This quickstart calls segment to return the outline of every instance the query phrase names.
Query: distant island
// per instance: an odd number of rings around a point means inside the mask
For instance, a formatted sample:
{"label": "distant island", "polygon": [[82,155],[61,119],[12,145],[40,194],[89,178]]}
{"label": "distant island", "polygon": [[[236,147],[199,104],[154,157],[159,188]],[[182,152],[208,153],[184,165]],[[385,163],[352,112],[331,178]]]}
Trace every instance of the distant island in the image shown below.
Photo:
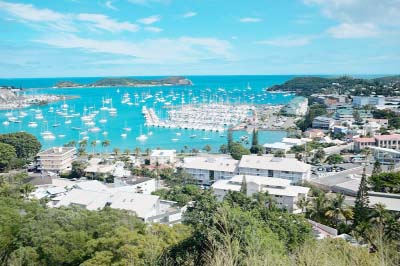
{"label": "distant island", "polygon": [[104,78],[88,84],[80,84],[75,82],[69,81],[61,81],[55,84],[53,88],[70,88],[93,87],[115,87],[119,86],[128,87],[138,87],[161,86],[190,86],[193,84],[191,80],[187,78],[180,76],[174,77],[169,77],[161,79],[145,79],[123,78]]}
{"label": "distant island", "polygon": [[352,78],[354,77],[345,76],[332,78],[314,77],[296,77],[280,85],[275,85],[268,89],[271,91],[277,91],[294,92],[299,95],[308,96],[317,93],[321,93],[325,92],[330,93],[335,92],[340,94],[365,95],[376,94],[388,96],[396,95],[397,92],[400,88],[400,75],[395,76],[389,76],[378,78],[370,79]]}

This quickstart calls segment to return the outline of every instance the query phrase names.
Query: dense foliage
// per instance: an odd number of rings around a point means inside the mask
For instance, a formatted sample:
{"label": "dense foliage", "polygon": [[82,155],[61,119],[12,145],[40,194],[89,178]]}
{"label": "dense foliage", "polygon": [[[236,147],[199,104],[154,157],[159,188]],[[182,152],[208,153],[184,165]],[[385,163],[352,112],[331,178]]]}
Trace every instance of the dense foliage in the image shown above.
{"label": "dense foliage", "polygon": [[9,169],[11,165],[11,162],[17,157],[16,152],[14,147],[8,144],[0,142],[0,171],[3,171]]}
{"label": "dense foliage", "polygon": [[369,183],[372,189],[373,190],[378,192],[399,193],[400,193],[400,172],[386,172],[382,173],[378,173],[369,177]]}
{"label": "dense foliage", "polygon": [[381,110],[377,109],[373,109],[372,113],[374,118],[381,119],[388,119],[388,126],[389,128],[400,129],[400,117],[397,113],[392,110],[388,109]]}
{"label": "dense foliage", "polygon": [[18,158],[26,159],[30,159],[36,156],[38,152],[39,152],[41,148],[41,144],[36,137],[28,133],[24,132],[18,132],[16,133],[9,133],[0,135],[0,142],[8,144],[14,147]]}

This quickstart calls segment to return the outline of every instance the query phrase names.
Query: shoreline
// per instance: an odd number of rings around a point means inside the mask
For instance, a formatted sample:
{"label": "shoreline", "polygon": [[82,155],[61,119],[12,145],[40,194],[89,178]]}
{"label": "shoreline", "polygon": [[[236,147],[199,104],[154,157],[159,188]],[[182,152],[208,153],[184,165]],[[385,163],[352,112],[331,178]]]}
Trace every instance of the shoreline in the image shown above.
{"label": "shoreline", "polygon": [[[39,106],[43,106],[62,101],[67,100],[79,99],[81,97],[78,95],[57,95],[48,94],[44,95],[37,95],[36,97],[45,97],[39,102],[33,102],[24,104],[18,103],[1,103],[0,106],[0,111],[11,110],[16,110],[29,108]],[[35,97],[34,98],[28,99],[23,99],[26,100],[31,100],[31,101],[35,99]],[[18,100],[15,101],[18,102]],[[58,98],[53,98],[56,97]]]}

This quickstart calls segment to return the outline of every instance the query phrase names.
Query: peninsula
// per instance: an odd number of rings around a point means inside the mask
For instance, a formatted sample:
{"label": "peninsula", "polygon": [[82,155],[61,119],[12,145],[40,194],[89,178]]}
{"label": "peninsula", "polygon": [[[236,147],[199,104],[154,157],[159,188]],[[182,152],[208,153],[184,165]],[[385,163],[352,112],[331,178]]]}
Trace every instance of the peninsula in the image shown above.
{"label": "peninsula", "polygon": [[180,76],[174,77],[169,77],[161,79],[145,79],[123,78],[124,77],[118,78],[103,78],[92,83],[86,84],[80,84],[75,82],[69,81],[61,81],[55,84],[53,88],[64,88],[97,87],[114,87],[118,86],[131,87],[138,87],[161,86],[190,86],[193,84],[192,81],[187,78]]}

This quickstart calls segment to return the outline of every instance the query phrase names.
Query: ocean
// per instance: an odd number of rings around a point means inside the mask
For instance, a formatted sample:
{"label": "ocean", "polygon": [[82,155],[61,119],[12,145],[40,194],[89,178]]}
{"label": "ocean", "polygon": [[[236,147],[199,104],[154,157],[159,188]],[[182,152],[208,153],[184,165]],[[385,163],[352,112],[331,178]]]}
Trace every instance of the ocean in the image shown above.
{"label": "ocean", "polygon": [[[158,116],[165,120],[167,116],[168,107],[191,103],[229,102],[235,104],[287,104],[294,95],[266,92],[266,88],[276,84],[281,84],[295,76],[187,76],[195,85],[188,87],[175,86],[161,87],[144,87],[80,88],[58,89],[52,88],[57,82],[67,80],[79,83],[87,84],[99,79],[99,77],[77,78],[38,78],[0,79],[0,85],[7,85],[26,88],[25,94],[50,94],[79,96],[79,98],[50,104],[43,106],[18,110],[6,110],[0,112],[0,133],[23,131],[29,132],[38,137],[44,148],[62,145],[71,141],[79,141],[84,138],[88,140],[88,152],[94,149],[98,152],[102,150],[101,142],[106,139],[110,141],[109,149],[118,148],[122,151],[126,149],[134,150],[138,146],[141,150],[158,148],[165,149],[187,150],[196,149],[201,150],[206,145],[210,145],[213,151],[218,151],[220,145],[226,143],[226,132],[216,132],[176,129],[146,127],[144,118],[142,114],[142,107],[153,108]],[[286,132],[278,131],[260,131],[258,140],[261,144],[279,141],[286,136]],[[112,99],[112,107],[117,109],[117,116],[112,116],[106,111],[100,111],[105,99]],[[98,111],[93,121],[94,125],[87,126],[79,117]],[[7,126],[3,124],[10,116],[18,117],[21,111],[27,115],[23,117],[19,117],[20,123],[11,123]],[[241,136],[250,134],[245,131],[234,131],[234,139],[239,140]],[[59,114],[63,112],[63,104],[69,114],[79,114],[81,115],[66,118]],[[53,133],[55,139],[44,139],[42,134],[45,130]],[[147,135],[147,139],[143,142],[136,139],[141,134]],[[131,104],[122,103],[124,98],[129,94]],[[29,122],[36,122],[38,127],[29,127]],[[153,79],[162,77],[133,77],[143,79]],[[93,148],[90,144],[94,139],[98,144]],[[43,119],[36,119],[38,113],[43,114]],[[156,97],[164,99],[164,102],[156,101]],[[98,130],[90,131],[92,127],[98,127]],[[120,135],[126,133],[126,138]]]}

